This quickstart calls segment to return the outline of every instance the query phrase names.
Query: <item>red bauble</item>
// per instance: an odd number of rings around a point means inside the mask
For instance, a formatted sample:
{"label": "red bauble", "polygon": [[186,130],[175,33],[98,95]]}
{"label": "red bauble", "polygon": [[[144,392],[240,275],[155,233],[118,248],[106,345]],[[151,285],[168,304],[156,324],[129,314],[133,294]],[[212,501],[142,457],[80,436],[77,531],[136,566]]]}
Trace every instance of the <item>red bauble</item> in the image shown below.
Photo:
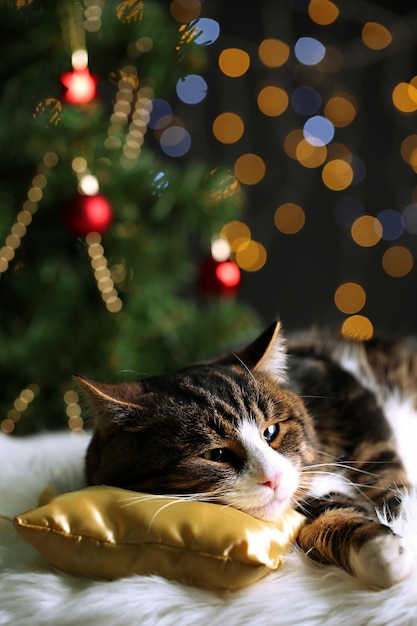
{"label": "red bauble", "polygon": [[60,80],[67,89],[63,99],[72,104],[85,104],[94,99],[96,92],[96,80],[89,72],[88,68],[80,70],[75,69],[62,75]]}
{"label": "red bauble", "polygon": [[237,264],[231,261],[226,261],[218,262],[211,256],[203,262],[200,268],[199,277],[199,285],[201,292],[205,295],[218,295],[226,297],[236,295],[241,278],[241,273]]}
{"label": "red bauble", "polygon": [[113,218],[113,214],[111,206],[107,199],[102,195],[89,196],[80,194],[76,195],[66,208],[65,215],[66,222],[69,228],[78,236],[85,236],[91,232],[96,232],[102,234],[108,230]]}

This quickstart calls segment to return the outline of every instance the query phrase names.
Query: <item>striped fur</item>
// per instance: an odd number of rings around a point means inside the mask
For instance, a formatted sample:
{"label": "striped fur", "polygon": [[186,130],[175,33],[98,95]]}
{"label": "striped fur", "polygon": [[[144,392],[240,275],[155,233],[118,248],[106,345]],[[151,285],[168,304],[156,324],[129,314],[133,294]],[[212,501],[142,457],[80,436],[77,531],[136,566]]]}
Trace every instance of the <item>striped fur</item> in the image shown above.
{"label": "striped fur", "polygon": [[410,568],[407,550],[401,539],[378,521],[375,509],[387,506],[393,513],[398,509],[401,490],[410,487],[401,456],[406,437],[394,435],[395,413],[391,400],[395,396],[413,413],[416,406],[417,359],[412,342],[377,339],[364,344],[311,334],[293,336],[285,344],[279,324],[274,324],[246,349],[212,363],[192,366],[173,374],[148,378],[136,383],[102,384],[77,377],[86,394],[95,417],[95,431],[87,455],[87,477],[90,484],[108,484],[153,493],[171,494],[233,506],[262,519],[273,520],[287,507],[294,507],[306,515],[307,520],[298,537],[298,544],[309,557],[321,563],[338,565],[372,588],[388,587],[407,576]]}

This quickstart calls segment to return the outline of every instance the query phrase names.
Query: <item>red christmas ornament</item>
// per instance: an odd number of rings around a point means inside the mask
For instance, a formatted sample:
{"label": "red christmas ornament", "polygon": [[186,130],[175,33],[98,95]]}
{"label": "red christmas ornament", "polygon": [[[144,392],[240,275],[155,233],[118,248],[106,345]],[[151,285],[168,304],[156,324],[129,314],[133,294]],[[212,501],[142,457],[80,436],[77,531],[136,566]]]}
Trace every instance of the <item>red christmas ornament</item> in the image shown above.
{"label": "red christmas ornament", "polygon": [[218,262],[211,256],[203,262],[200,268],[199,279],[199,285],[201,292],[205,295],[218,295],[226,297],[230,297],[236,295],[241,278],[241,273],[237,264],[231,261],[226,261]]}
{"label": "red christmas ornament", "polygon": [[60,80],[67,89],[63,99],[72,104],[84,104],[89,102],[94,99],[96,92],[96,80],[89,72],[88,68],[79,70],[75,69],[62,75]]}
{"label": "red christmas ornament", "polygon": [[77,194],[66,209],[65,216],[66,222],[69,228],[78,236],[85,236],[91,232],[96,232],[102,234],[108,230],[113,218],[113,214],[111,206],[107,199],[102,195],[86,196],[88,195]]}

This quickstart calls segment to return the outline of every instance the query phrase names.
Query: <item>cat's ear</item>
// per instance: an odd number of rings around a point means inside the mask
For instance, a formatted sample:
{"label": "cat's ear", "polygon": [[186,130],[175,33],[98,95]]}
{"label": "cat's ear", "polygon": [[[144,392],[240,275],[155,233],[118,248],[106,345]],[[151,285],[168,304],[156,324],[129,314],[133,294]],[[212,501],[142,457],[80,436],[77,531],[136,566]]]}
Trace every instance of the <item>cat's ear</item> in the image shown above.
{"label": "cat's ear", "polygon": [[[267,328],[259,337],[243,350],[234,355],[236,363],[236,357],[245,366],[255,371],[265,372],[272,377],[279,383],[284,383],[286,379],[287,356],[285,346],[285,340],[283,336],[281,323],[276,321]],[[232,362],[229,356],[228,363]]]}
{"label": "cat's ear", "polygon": [[140,403],[141,382],[127,382],[115,384],[108,384],[95,382],[77,374],[73,374],[74,378],[84,397],[94,417],[95,422],[95,426],[98,430],[109,431],[121,427],[125,430],[138,430],[138,415],[142,407]]}

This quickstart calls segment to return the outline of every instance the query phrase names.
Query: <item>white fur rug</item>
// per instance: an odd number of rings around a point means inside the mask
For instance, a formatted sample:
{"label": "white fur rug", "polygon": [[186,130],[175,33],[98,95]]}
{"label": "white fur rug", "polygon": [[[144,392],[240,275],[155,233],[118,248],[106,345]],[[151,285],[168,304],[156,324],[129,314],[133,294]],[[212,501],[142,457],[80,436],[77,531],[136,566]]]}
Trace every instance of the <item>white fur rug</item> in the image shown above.
{"label": "white fur rug", "polygon": [[[272,626],[336,626],[417,626],[417,494],[405,497],[405,517],[394,521],[395,530],[406,538],[416,561],[416,568],[410,578],[391,589],[377,592],[366,591],[353,579],[339,570],[317,566],[296,552],[290,554],[282,568],[254,585],[234,593],[220,593],[170,582],[161,578],[135,576],[111,582],[104,582],[68,576],[51,568],[32,547],[17,535],[10,523],[0,520],[0,623],[15,626],[69,626],[83,624],[91,626],[205,626],[210,624]],[[37,505],[38,497],[45,486],[52,485],[57,493],[83,487],[83,456],[89,437],[60,434],[21,439],[0,435],[0,514],[11,517]]]}

